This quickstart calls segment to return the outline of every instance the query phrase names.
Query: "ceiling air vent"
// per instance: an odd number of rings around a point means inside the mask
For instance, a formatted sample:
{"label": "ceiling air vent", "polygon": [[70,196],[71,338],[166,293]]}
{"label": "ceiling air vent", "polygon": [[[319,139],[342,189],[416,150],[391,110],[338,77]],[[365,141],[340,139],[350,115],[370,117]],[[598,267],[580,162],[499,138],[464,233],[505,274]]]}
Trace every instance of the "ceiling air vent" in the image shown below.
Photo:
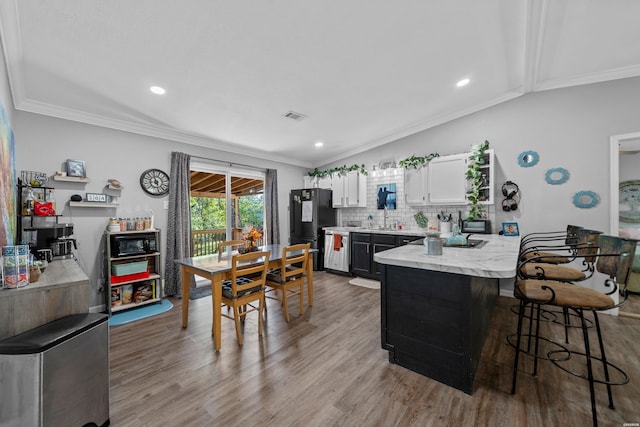
{"label": "ceiling air vent", "polygon": [[298,121],[306,119],[309,116],[307,116],[303,114],[292,111],[290,111],[285,114],[284,113],[284,117],[294,120]]}

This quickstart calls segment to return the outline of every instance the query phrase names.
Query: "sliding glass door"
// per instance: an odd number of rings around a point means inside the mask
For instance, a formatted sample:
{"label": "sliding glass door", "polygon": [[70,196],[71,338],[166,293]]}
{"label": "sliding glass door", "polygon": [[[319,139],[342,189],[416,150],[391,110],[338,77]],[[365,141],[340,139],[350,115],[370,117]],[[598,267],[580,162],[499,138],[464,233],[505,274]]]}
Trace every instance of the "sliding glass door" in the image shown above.
{"label": "sliding glass door", "polygon": [[[216,253],[218,245],[221,241],[243,239],[253,227],[264,236],[264,173],[259,171],[235,169],[225,169],[196,163],[191,165],[191,215],[193,239],[193,255],[197,256]],[[264,244],[263,240],[259,240],[257,244]]]}

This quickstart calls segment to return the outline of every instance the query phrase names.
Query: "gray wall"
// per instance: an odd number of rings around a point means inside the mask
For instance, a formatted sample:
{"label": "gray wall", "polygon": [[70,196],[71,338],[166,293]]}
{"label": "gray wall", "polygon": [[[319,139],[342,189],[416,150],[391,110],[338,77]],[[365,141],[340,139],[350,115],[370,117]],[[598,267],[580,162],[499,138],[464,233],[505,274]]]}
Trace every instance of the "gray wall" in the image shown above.
{"label": "gray wall", "polygon": [[[351,157],[318,168],[323,169],[333,166],[365,163],[367,169],[379,162],[403,159],[413,154],[422,155],[430,153],[451,154],[469,151],[471,145],[489,140],[497,158],[496,183],[496,222],[515,221],[520,224],[521,233],[537,231],[564,229],[569,222],[609,232],[609,136],[640,131],[640,77],[621,80],[528,94],[521,97]],[[500,187],[507,179],[519,184],[522,198],[519,209],[512,213],[502,212],[500,205]],[[579,209],[572,204],[572,196],[581,189],[595,191],[600,197],[600,203],[592,209]],[[545,180],[545,171],[555,167],[565,167],[570,173],[570,180],[563,185],[548,185]],[[526,150],[535,150],[540,154],[540,161],[536,167],[523,168],[518,165],[517,155]]]}
{"label": "gray wall", "polygon": [[[283,164],[269,164],[257,159],[164,140],[15,110],[14,117],[14,129],[16,140],[16,170],[32,170],[46,172],[51,175],[58,170],[63,170],[66,158],[85,160],[87,173],[91,181],[85,184],[51,181],[47,184],[54,187],[58,209],[63,216],[59,221],[73,223],[78,245],[80,265],[89,277],[92,290],[91,306],[98,306],[103,303],[103,294],[97,292],[103,280],[103,234],[109,217],[129,217],[142,216],[153,210],[155,217],[155,225],[162,230],[167,229],[167,212],[164,208],[164,202],[168,197],[152,197],[143,192],[139,184],[139,175],[148,168],[159,168],[169,173],[171,151],[180,151],[196,156],[245,164],[261,168],[268,167],[278,169],[279,191],[279,206],[281,241],[288,242],[288,194],[291,189],[300,187],[305,169]],[[89,208],[69,207],[68,200],[72,194],[102,193],[109,178],[117,178],[124,185],[118,208]],[[161,237],[166,243],[166,235]]]}

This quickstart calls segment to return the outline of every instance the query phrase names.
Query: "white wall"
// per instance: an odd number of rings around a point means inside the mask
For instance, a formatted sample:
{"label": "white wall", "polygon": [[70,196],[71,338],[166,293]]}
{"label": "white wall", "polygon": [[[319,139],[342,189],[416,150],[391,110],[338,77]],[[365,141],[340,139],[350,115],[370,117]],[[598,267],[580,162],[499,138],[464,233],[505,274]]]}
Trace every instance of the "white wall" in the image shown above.
{"label": "white wall", "polygon": [[[14,131],[16,139],[16,170],[30,170],[46,172],[51,175],[58,170],[64,170],[65,159],[79,159],[85,161],[87,174],[92,182],[86,184],[51,181],[47,185],[55,187],[57,205],[63,216],[59,221],[74,223],[75,236],[78,240],[79,263],[90,278],[90,284],[93,291],[91,305],[97,306],[103,303],[103,295],[97,291],[102,283],[103,269],[103,234],[109,217],[123,217],[142,216],[153,210],[155,217],[155,225],[163,230],[167,228],[167,211],[162,208],[167,197],[152,197],[143,192],[139,184],[140,173],[149,168],[159,168],[169,173],[171,152],[178,151],[201,157],[245,164],[261,168],[274,168],[278,170],[279,187],[278,191],[281,241],[288,242],[288,194],[291,189],[300,187],[305,169],[288,165],[271,163],[267,164],[262,160],[174,142],[20,111],[14,113]],[[67,204],[71,195],[89,192],[102,193],[109,178],[117,178],[123,186],[119,208],[72,208]],[[162,235],[163,245],[167,237]]]}
{"label": "white wall", "polygon": [[4,51],[0,48],[0,101],[5,111],[5,113],[8,119],[9,123],[13,123],[13,103],[10,89],[9,84],[8,75],[6,69],[6,63],[4,55]]}

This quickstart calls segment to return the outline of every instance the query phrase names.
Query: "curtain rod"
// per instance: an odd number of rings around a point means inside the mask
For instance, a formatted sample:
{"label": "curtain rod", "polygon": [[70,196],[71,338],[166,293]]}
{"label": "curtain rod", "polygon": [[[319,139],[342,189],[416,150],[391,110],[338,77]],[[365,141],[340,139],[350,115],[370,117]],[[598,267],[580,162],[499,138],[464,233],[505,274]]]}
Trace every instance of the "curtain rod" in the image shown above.
{"label": "curtain rod", "polygon": [[235,162],[225,161],[203,157],[199,156],[191,155],[191,158],[193,158],[205,160],[224,164],[228,165],[230,167],[237,166],[241,166],[260,171],[262,171],[266,172],[267,168],[260,168],[253,166],[245,164]]}

